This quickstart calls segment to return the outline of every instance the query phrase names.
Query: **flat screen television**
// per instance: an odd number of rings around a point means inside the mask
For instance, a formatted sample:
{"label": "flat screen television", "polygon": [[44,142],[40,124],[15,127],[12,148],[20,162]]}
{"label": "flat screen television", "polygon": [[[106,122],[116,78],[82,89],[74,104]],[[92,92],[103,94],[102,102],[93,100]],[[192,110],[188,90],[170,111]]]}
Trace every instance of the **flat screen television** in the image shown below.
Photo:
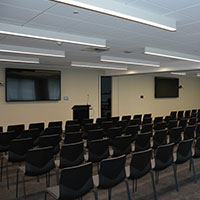
{"label": "flat screen television", "polygon": [[159,77],[155,77],[155,98],[178,98],[179,96],[179,79],[177,78],[160,77]]}
{"label": "flat screen television", "polygon": [[61,72],[59,71],[51,70],[29,69],[24,69],[6,68],[6,100],[7,102],[28,101],[56,101],[61,100]]}

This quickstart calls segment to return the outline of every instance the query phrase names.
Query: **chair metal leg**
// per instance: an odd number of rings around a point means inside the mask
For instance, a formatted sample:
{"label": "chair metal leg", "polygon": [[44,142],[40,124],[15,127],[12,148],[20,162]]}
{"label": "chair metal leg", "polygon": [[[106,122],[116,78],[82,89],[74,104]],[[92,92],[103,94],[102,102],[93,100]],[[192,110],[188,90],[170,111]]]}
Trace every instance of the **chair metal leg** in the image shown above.
{"label": "chair metal leg", "polygon": [[6,173],[7,183],[7,187],[9,191],[9,182],[8,169],[8,163],[7,161],[6,168]]}
{"label": "chair metal leg", "polygon": [[137,178],[135,181],[135,192],[137,192]]}
{"label": "chair metal leg", "polygon": [[24,199],[26,200],[26,194],[25,181],[25,176],[23,176],[23,185],[24,195]]}
{"label": "chair metal leg", "polygon": [[40,182],[40,179],[38,175],[37,178],[37,182]]}
{"label": "chair metal leg", "polygon": [[195,168],[193,159],[191,157],[190,162],[193,170],[194,182],[197,183],[196,171]]}
{"label": "chair metal leg", "polygon": [[155,200],[157,200],[157,195],[155,183],[154,178],[153,172],[151,170],[150,172],[152,180],[152,184],[154,193],[154,196]]}
{"label": "chair metal leg", "polygon": [[59,183],[59,169],[57,169],[56,172],[56,180],[58,186]]}
{"label": "chair metal leg", "polygon": [[126,179],[125,178],[126,188],[127,188],[128,200],[131,200],[130,192],[128,180]]}
{"label": "chair metal leg", "polygon": [[17,170],[16,183],[16,198],[18,198],[18,179],[19,173],[19,169]]}
{"label": "chair metal leg", "polygon": [[179,191],[178,187],[177,174],[176,176],[177,166],[174,164],[172,164],[173,169],[174,173],[174,177],[177,193]]}
{"label": "chair metal leg", "polygon": [[96,200],[98,200],[98,195],[97,190],[93,190],[94,195],[95,199]]}
{"label": "chair metal leg", "polygon": [[46,200],[47,196],[47,192],[45,190],[45,200]]}
{"label": "chair metal leg", "polygon": [[134,194],[135,191],[135,184],[134,180],[132,180],[132,185],[133,189],[132,190]]}
{"label": "chair metal leg", "polygon": [[159,181],[159,171],[155,171],[155,179],[157,185]]}
{"label": "chair metal leg", "polygon": [[190,159],[189,164],[189,171],[191,171],[191,166],[192,168],[191,164],[192,166],[191,161]]}
{"label": "chair metal leg", "polygon": [[108,200],[112,200],[111,199],[112,188],[109,188],[108,191]]}
{"label": "chair metal leg", "polygon": [[2,180],[3,168],[3,156],[1,159],[1,166],[0,177],[1,182]]}

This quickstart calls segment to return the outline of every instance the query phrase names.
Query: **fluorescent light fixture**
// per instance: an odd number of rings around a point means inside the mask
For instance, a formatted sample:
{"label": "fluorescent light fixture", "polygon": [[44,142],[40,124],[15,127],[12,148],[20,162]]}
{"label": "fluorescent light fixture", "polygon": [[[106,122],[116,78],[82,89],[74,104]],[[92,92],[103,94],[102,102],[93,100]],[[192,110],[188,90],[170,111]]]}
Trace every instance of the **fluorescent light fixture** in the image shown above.
{"label": "fluorescent light fixture", "polygon": [[39,56],[56,57],[61,58],[65,58],[65,52],[63,51],[52,50],[42,49],[26,47],[21,46],[7,45],[0,44],[0,53],[6,53],[19,54],[28,55]]}
{"label": "fluorescent light fixture", "polygon": [[186,75],[186,72],[172,72],[169,74],[176,75]]}
{"label": "fluorescent light fixture", "polygon": [[35,64],[39,64],[39,59],[37,58],[19,57],[9,56],[2,56],[1,54],[0,58],[0,62],[5,62],[20,63]]}
{"label": "fluorescent light fixture", "polygon": [[101,56],[101,61],[103,62],[116,63],[120,64],[135,65],[147,66],[154,67],[160,67],[160,63],[153,62],[149,61],[140,60],[132,59],[119,58],[115,57],[103,56]]}
{"label": "fluorescent light fixture", "polygon": [[181,60],[195,62],[200,63],[200,57],[186,54],[170,51],[154,48],[149,47],[145,47],[145,51],[144,53],[148,55],[158,56],[163,57],[176,59]]}
{"label": "fluorescent light fixture", "polygon": [[38,29],[21,26],[12,25],[10,24],[0,23],[0,33],[3,34],[15,36],[31,38],[58,42],[65,43],[75,44],[82,45],[98,47],[106,47],[106,41],[102,39],[88,37],[77,35],[60,32],[56,32]]}
{"label": "fluorescent light fixture", "polygon": [[197,73],[197,77],[200,77],[200,73]]}
{"label": "fluorescent light fixture", "polygon": [[73,62],[72,61],[71,66],[76,67],[86,68],[101,69],[117,70],[127,70],[127,67],[120,67],[108,65],[103,65],[96,63],[87,63],[77,62]]}
{"label": "fluorescent light fixture", "polygon": [[93,0],[94,1],[88,0],[84,0],[84,3],[79,1],[71,0],[52,0],[52,1],[69,5],[93,11],[104,14],[110,15],[112,16],[121,18],[132,21],[137,22],[155,27],[163,29],[170,31],[176,31],[176,22],[170,19],[160,15],[156,15],[143,10],[144,11],[134,8],[132,8],[129,6],[124,5],[120,3],[116,3],[115,1],[109,0],[100,0],[102,1],[96,0],[97,1]]}

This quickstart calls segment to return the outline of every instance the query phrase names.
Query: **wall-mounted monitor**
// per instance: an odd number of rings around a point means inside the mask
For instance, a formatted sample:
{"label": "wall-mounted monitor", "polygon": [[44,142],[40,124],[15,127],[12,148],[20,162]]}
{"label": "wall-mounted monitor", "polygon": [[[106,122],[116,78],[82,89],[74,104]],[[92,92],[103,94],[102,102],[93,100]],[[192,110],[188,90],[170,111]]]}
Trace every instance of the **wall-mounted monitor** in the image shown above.
{"label": "wall-mounted monitor", "polygon": [[51,70],[29,69],[24,69],[6,68],[6,100],[7,102],[28,101],[56,101],[61,100],[61,72],[59,71]]}
{"label": "wall-mounted monitor", "polygon": [[160,77],[159,77],[155,77],[155,98],[178,98],[179,96],[179,79],[177,78]]}

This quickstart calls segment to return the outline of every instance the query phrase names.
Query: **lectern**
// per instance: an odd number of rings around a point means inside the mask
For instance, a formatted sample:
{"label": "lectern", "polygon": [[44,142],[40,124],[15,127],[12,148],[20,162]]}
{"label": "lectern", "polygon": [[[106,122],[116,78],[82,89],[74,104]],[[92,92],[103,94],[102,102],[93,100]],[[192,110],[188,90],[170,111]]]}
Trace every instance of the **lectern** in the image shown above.
{"label": "lectern", "polygon": [[91,105],[75,105],[72,107],[73,113],[73,119],[75,120],[79,120],[80,122],[84,119],[88,119],[89,117],[89,109]]}

